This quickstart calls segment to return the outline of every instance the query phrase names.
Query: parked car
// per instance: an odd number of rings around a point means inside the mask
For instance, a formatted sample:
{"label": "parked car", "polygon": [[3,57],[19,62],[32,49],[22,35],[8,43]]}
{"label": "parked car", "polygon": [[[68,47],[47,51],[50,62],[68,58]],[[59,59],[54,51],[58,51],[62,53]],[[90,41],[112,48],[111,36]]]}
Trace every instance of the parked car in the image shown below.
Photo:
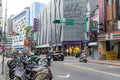
{"label": "parked car", "polygon": [[59,60],[63,61],[64,59],[64,54],[62,52],[56,51],[52,51],[54,52],[50,52],[53,58],[53,60]]}

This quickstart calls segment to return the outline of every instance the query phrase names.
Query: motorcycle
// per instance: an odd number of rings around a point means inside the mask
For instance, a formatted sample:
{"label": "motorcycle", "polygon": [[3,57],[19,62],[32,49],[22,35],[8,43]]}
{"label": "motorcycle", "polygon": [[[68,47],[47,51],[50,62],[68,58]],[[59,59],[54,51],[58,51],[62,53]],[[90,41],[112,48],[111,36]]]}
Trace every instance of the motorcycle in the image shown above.
{"label": "motorcycle", "polygon": [[89,60],[85,59],[88,57],[83,53],[82,53],[79,58],[79,62],[83,62],[85,63]]}
{"label": "motorcycle", "polygon": [[48,55],[46,59],[47,65],[50,66],[51,66],[51,62],[52,56],[50,55]]}
{"label": "motorcycle", "polygon": [[9,69],[9,77],[10,79],[14,79],[15,77],[15,72],[16,64],[16,60],[14,59],[10,60],[7,62],[7,65]]}
{"label": "motorcycle", "polygon": [[[43,80],[52,80],[53,77],[52,76],[51,70],[42,63],[43,64],[38,64],[38,61],[36,64],[36,61],[34,62],[32,58],[32,64],[30,60],[30,63],[26,63],[26,61],[24,61],[24,59],[20,62],[22,63],[24,67],[23,68],[19,67],[16,67],[15,74],[16,78],[15,76],[15,80],[38,80],[36,79]],[[34,60],[37,60],[37,61],[39,60],[34,58]]]}
{"label": "motorcycle", "polygon": [[36,79],[41,80],[52,80],[52,79],[49,75],[49,69],[45,67],[38,66],[34,65],[27,65],[25,69],[21,69],[20,67],[16,69],[15,77],[16,75],[15,80],[38,80]]}

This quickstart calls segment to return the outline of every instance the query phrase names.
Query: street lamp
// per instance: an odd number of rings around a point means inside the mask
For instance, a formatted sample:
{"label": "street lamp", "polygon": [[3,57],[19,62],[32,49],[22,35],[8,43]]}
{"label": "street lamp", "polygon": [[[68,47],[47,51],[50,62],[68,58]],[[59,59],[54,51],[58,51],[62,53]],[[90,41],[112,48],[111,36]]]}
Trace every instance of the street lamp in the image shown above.
{"label": "street lamp", "polygon": [[6,1],[6,6],[5,11],[5,15],[4,28],[4,45],[2,57],[2,70],[1,74],[4,74],[4,69],[5,65],[4,67],[4,61],[5,49],[6,36],[6,28],[7,16],[7,0]]}

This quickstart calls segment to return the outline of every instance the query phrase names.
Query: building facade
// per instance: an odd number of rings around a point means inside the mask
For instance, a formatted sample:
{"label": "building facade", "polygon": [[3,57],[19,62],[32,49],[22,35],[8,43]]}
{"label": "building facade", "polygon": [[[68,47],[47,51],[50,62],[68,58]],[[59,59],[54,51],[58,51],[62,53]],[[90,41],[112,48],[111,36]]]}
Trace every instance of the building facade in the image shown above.
{"label": "building facade", "polygon": [[17,15],[13,17],[13,32],[17,34],[20,34],[18,35],[14,35],[12,39],[12,47],[15,48],[24,48],[24,41],[26,38],[26,33],[24,29],[26,25],[28,28],[30,25],[30,8],[28,7],[26,8],[22,11],[22,12]]}
{"label": "building facade", "polygon": [[6,43],[5,44],[6,48],[12,48],[12,36],[13,35],[10,34],[6,35]]}
{"label": "building facade", "polygon": [[3,9],[2,4],[2,0],[0,0],[0,41],[2,37],[2,34],[3,24],[2,13],[2,7]]}
{"label": "building facade", "polygon": [[[61,51],[65,52],[67,48],[68,50],[69,48],[69,55],[75,55],[71,53],[73,50],[72,49],[77,47],[81,48],[81,47],[83,43],[84,38],[85,40],[84,34],[83,19],[86,13],[86,8],[87,10],[86,4],[87,6],[87,0],[75,0],[77,1],[69,0],[51,0],[50,2],[42,12],[39,16],[38,18],[39,24],[39,31],[36,33],[38,33],[37,46],[38,44],[37,48],[36,46],[38,53],[48,52],[49,48],[48,47],[52,46],[54,50]],[[64,22],[61,24],[54,24],[53,21],[55,20],[61,20]],[[70,20],[74,22],[74,24],[70,25],[71,24],[67,24],[67,20],[68,21]]]}
{"label": "building facade", "polygon": [[11,15],[11,17],[7,19],[7,29],[6,30],[7,34],[11,34],[13,30],[13,19],[11,18],[15,15]]}
{"label": "building facade", "polygon": [[38,16],[45,6],[46,5],[38,2],[35,2],[31,4],[30,9],[30,26],[31,26],[35,25],[33,24],[34,20],[34,18],[36,18]]}
{"label": "building facade", "polygon": [[120,29],[119,31],[120,27],[120,20],[119,22],[120,18],[120,10],[119,12],[120,8],[119,10],[120,4],[120,0],[104,0],[105,10],[105,18],[104,22],[105,20],[104,31],[106,33],[102,33],[98,35],[99,47],[100,48],[101,48],[100,52],[101,56],[99,56],[103,59],[112,60],[120,59]]}
{"label": "building facade", "polygon": [[[3,29],[2,31],[3,27],[2,22],[3,22],[2,15],[3,14],[2,9],[3,8],[2,4],[2,0],[0,0],[0,47],[3,46],[3,42],[2,38],[3,40],[3,34],[2,36]],[[1,48],[0,50],[1,52]]]}

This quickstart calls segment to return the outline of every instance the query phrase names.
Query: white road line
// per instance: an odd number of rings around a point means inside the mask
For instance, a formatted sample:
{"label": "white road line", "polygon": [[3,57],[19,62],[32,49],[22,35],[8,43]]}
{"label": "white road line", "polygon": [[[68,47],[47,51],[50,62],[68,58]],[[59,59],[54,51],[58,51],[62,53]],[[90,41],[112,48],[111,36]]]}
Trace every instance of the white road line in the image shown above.
{"label": "white road line", "polygon": [[57,77],[65,78],[69,78],[70,76],[70,74],[65,75],[67,76],[58,75]]}
{"label": "white road line", "polygon": [[84,67],[76,66],[78,65],[73,65],[65,63],[64,64],[69,66],[74,67],[81,69],[87,70],[100,73],[106,74],[112,76],[120,77],[120,75],[119,74],[109,73],[111,72],[106,72],[98,70],[88,68]]}
{"label": "white road line", "polygon": [[109,66],[109,65],[106,67],[111,68],[120,68],[119,66]]}

